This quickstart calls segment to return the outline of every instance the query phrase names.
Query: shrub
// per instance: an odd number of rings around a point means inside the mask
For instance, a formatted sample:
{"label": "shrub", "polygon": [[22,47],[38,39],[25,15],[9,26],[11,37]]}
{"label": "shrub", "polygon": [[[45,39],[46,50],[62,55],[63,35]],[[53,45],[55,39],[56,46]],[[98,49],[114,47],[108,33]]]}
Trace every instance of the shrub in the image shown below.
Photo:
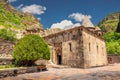
{"label": "shrub", "polygon": [[18,39],[16,39],[16,34],[13,32],[6,29],[0,29],[0,37],[4,39],[5,40],[12,41],[10,42],[14,42]]}
{"label": "shrub", "polygon": [[49,60],[50,58],[50,51],[48,46],[46,42],[38,35],[32,34],[30,34],[26,36],[19,40],[17,44],[16,44],[12,55],[15,60],[15,64],[19,66],[30,66],[34,65],[34,62],[39,59],[45,59]]}

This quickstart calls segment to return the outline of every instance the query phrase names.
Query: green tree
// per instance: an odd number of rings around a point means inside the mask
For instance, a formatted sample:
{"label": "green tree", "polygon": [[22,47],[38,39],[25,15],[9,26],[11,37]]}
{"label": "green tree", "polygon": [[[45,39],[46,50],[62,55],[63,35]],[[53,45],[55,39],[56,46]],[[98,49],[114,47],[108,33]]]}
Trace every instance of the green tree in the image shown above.
{"label": "green tree", "polygon": [[110,54],[120,54],[120,33],[119,33],[112,31],[113,32],[106,33],[103,37],[106,41],[107,53]]}
{"label": "green tree", "polygon": [[46,42],[38,35],[32,34],[30,34],[26,36],[19,40],[17,44],[16,44],[12,55],[15,60],[15,64],[19,66],[23,66],[21,65],[25,66],[29,66],[34,65],[34,62],[39,59],[45,59],[49,60],[50,58],[50,51],[48,46]]}
{"label": "green tree", "polygon": [[107,42],[107,53],[110,54],[120,54],[120,43],[116,41],[114,42]]}

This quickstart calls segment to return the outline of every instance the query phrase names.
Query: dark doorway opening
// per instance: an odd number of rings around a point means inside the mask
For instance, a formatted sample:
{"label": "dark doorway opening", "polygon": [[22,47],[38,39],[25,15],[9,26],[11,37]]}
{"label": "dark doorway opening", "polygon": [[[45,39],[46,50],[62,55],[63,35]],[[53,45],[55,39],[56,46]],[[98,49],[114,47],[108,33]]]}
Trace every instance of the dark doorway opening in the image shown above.
{"label": "dark doorway opening", "polygon": [[57,55],[58,63],[60,66],[62,63],[62,59],[61,55]]}

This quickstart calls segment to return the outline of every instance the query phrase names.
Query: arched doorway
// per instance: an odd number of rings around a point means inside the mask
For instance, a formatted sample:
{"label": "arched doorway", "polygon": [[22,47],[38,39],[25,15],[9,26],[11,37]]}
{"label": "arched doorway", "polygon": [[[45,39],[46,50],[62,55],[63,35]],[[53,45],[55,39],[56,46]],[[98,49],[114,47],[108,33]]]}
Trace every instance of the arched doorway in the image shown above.
{"label": "arched doorway", "polygon": [[56,52],[55,56],[56,54],[55,59],[55,63],[59,65],[62,65],[62,43],[56,43],[55,46],[55,54]]}
{"label": "arched doorway", "polygon": [[57,57],[57,64],[60,65],[62,64],[62,56],[58,54]]}

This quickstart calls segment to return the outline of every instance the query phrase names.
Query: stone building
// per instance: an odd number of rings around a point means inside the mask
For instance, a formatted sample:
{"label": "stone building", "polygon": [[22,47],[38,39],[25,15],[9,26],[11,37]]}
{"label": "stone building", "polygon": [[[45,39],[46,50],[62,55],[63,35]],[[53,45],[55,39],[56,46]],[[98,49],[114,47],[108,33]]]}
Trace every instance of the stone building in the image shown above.
{"label": "stone building", "polygon": [[50,47],[51,51],[51,61],[55,64],[71,66],[71,67],[86,68],[100,66],[107,65],[107,58],[105,42],[102,38],[102,32],[98,27],[94,27],[94,26],[87,16],[85,16],[85,18],[83,22],[82,26],[73,28],[72,29],[66,30],[53,34],[48,35],[43,37],[48,43]]}

